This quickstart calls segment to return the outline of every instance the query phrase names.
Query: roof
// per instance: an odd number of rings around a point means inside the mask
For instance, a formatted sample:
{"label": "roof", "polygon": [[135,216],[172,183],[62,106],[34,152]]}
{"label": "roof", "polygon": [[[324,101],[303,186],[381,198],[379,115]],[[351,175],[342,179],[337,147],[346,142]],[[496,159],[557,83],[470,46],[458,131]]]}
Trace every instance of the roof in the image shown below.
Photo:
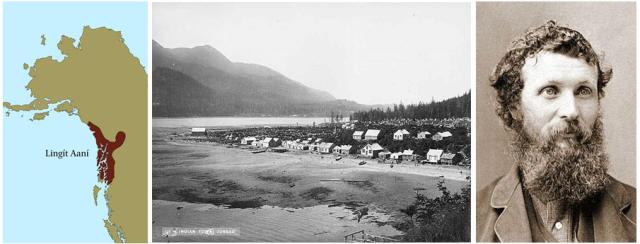
{"label": "roof", "polygon": [[269,142],[273,139],[269,137],[268,137],[264,139],[263,142]]}
{"label": "roof", "polygon": [[355,131],[353,134],[353,136],[362,136],[364,133],[364,131]]}
{"label": "roof", "polygon": [[206,128],[193,128],[192,127],[191,132],[206,132]]}
{"label": "roof", "polygon": [[348,150],[350,150],[352,147],[352,145],[342,145],[340,146],[336,146],[335,149]]}
{"label": "roof", "polygon": [[455,154],[451,153],[444,153],[443,155],[442,153],[441,159],[453,159],[455,156]]}
{"label": "roof", "polygon": [[383,149],[378,143],[374,143],[374,144],[367,145],[371,147],[371,150],[383,150]]}
{"label": "roof", "polygon": [[449,137],[453,135],[448,131],[443,132],[439,133],[442,137]]}
{"label": "roof", "polygon": [[323,143],[319,145],[321,146],[319,147],[325,148],[329,148],[333,146],[333,143]]}
{"label": "roof", "polygon": [[430,135],[431,133],[427,131],[425,131],[417,133],[420,135],[424,134],[425,135]]}
{"label": "roof", "polygon": [[438,156],[442,155],[443,151],[444,150],[436,149],[429,149],[428,154],[427,152],[427,156]]}
{"label": "roof", "polygon": [[377,137],[380,132],[380,130],[376,130],[370,129],[369,131],[368,129],[365,135],[366,136],[372,136]]}
{"label": "roof", "polygon": [[407,150],[405,150],[401,153],[404,155],[413,155],[413,153],[414,151],[409,149]]}
{"label": "roof", "polygon": [[407,130],[403,129],[402,130],[398,130],[393,134],[395,135],[399,135],[403,134],[402,135],[406,134],[410,134]]}

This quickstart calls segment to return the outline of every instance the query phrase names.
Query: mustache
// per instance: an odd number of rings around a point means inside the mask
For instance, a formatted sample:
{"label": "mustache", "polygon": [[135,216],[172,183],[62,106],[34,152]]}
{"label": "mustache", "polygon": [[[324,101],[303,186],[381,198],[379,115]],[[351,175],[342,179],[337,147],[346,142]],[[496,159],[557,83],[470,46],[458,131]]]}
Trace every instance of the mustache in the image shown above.
{"label": "mustache", "polygon": [[547,143],[552,142],[560,138],[566,138],[567,135],[574,136],[576,140],[582,144],[586,142],[592,135],[592,131],[577,120],[569,120],[564,122],[554,124],[548,131],[547,135],[543,137]]}

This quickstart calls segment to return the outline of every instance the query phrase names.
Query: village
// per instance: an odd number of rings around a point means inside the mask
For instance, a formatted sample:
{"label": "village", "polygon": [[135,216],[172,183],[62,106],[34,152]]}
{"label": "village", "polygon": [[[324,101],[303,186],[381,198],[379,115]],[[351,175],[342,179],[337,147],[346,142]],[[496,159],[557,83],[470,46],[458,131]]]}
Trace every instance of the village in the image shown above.
{"label": "village", "polygon": [[335,155],[337,161],[345,157],[373,159],[380,163],[390,164],[391,168],[395,164],[419,164],[453,165],[465,168],[470,168],[470,118],[449,118],[448,119],[396,120],[387,120],[375,122],[362,122],[356,121],[323,123],[318,125],[302,126],[286,126],[274,127],[268,126],[253,128],[230,129],[226,130],[206,128],[191,128],[190,133],[185,133],[181,139],[193,141],[221,143],[250,150],[254,153],[296,151],[322,154]]}

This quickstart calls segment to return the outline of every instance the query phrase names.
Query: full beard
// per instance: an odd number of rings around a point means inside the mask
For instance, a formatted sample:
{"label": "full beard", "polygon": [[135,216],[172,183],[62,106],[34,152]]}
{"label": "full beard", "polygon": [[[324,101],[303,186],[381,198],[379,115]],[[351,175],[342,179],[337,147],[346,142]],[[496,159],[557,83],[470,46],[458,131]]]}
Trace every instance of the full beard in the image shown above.
{"label": "full beard", "polygon": [[[512,144],[512,154],[519,164],[520,171],[522,175],[524,188],[539,199],[545,202],[560,200],[570,204],[577,204],[593,197],[603,190],[609,184],[609,178],[607,170],[609,160],[603,145],[603,133],[601,117],[597,117],[591,132],[579,127],[577,121],[572,122],[553,130],[550,135],[536,136],[531,137],[523,130],[516,133],[514,142]],[[575,138],[567,139],[562,138],[566,143],[564,147],[558,146],[556,142],[566,132],[576,133]]]}

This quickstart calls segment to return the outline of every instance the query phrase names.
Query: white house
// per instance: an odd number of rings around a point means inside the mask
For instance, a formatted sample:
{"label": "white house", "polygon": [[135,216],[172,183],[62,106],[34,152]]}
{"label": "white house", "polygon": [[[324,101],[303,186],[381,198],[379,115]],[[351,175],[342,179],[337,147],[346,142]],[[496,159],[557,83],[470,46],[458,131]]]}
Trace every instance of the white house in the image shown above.
{"label": "white house", "polygon": [[296,145],[296,149],[301,150],[309,150],[309,148],[308,144],[303,142],[304,143],[299,143]]}
{"label": "white house", "polygon": [[342,146],[335,146],[332,150],[333,153],[336,154],[341,154]]}
{"label": "white house", "polygon": [[341,148],[341,154],[355,154],[357,150],[357,147],[350,145],[343,145]]}
{"label": "white house", "polygon": [[262,147],[266,147],[264,148],[271,147],[275,147],[280,145],[280,143],[279,139],[275,138],[276,139],[267,137],[262,142]]}
{"label": "white house", "polygon": [[206,134],[206,128],[192,128],[191,131],[191,135],[194,136],[205,136]]}
{"label": "white house", "polygon": [[402,152],[402,159],[405,160],[415,160],[415,156],[417,156],[413,154],[414,152],[413,150],[407,149]]}
{"label": "white house", "polygon": [[336,144],[332,143],[322,143],[318,145],[319,151],[319,152],[325,154],[331,153]]}
{"label": "white house", "polygon": [[341,146],[337,146],[334,148],[334,152],[336,152],[339,154],[347,155],[350,154],[356,154],[357,152],[357,147],[356,147],[352,145],[343,145]]}
{"label": "white house", "polygon": [[431,133],[430,133],[427,131],[421,131],[423,132],[419,132],[417,135],[417,138],[420,139],[426,139],[430,137]]}
{"label": "white house", "polygon": [[379,158],[386,159],[390,158],[390,156],[392,153],[386,150],[384,150],[380,152],[379,151],[378,156]]}
{"label": "white house", "polygon": [[431,140],[437,141],[441,141],[443,138],[441,134],[439,133],[434,134],[431,138],[433,139]]}
{"label": "white house", "polygon": [[451,153],[443,153],[440,159],[440,161],[442,164],[446,164],[450,165],[453,164],[453,159],[455,156],[455,154]]}
{"label": "white house", "polygon": [[452,135],[453,134],[448,131],[444,131],[446,132],[441,132],[440,134],[443,138],[444,139],[445,139],[452,136]]}
{"label": "white house", "polygon": [[443,150],[435,149],[429,149],[429,150],[426,156],[426,160],[430,163],[438,163],[439,160],[443,153]]}
{"label": "white house", "polygon": [[368,129],[365,135],[365,140],[378,140],[378,135],[379,137],[380,130]]}
{"label": "white house", "polygon": [[364,131],[355,131],[352,136],[353,139],[359,141],[363,139],[364,137]]}
{"label": "white house", "polygon": [[355,128],[355,124],[346,123],[341,126],[343,129],[353,129]]}
{"label": "white house", "polygon": [[375,158],[377,157],[379,152],[383,151],[383,148],[377,143],[373,143],[375,144],[368,144],[364,147],[361,150],[361,154],[368,157]]}
{"label": "white house", "polygon": [[262,145],[262,141],[260,140],[256,140],[252,142],[251,145],[255,147],[261,147]]}
{"label": "white house", "polygon": [[242,137],[241,144],[246,145],[250,145],[254,142],[252,141],[256,141],[256,138],[254,137],[244,137],[243,139]]}
{"label": "white house", "polygon": [[393,136],[394,140],[401,140],[408,139],[410,137],[410,133],[405,129],[403,129],[395,132]]}
{"label": "white house", "polygon": [[396,153],[391,153],[390,158],[396,160],[401,160],[402,158],[402,153],[400,152],[394,152]]}

